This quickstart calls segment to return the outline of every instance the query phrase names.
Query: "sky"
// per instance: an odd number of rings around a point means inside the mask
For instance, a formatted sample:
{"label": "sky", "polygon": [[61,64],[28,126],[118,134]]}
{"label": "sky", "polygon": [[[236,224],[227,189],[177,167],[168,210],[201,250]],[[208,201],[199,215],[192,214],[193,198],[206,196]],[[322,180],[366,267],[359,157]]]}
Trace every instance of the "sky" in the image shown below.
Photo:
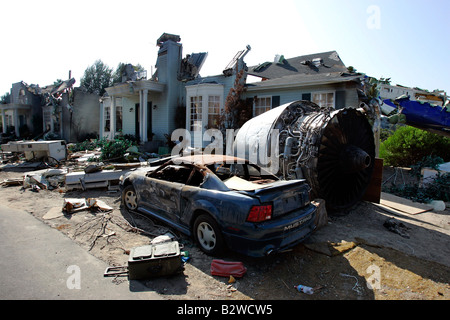
{"label": "sky", "polygon": [[150,73],[155,66],[158,48],[155,41],[165,32],[180,35],[184,55],[196,52],[209,52],[200,74],[206,76],[220,74],[236,53],[250,45],[252,49],[245,58],[246,65],[253,66],[268,61],[272,61],[277,54],[290,58],[308,54],[336,50],[346,66],[352,66],[359,71],[376,78],[391,78],[391,83],[430,90],[439,89],[450,93],[450,1],[446,0],[276,0],[229,0],[225,1],[209,0],[166,0],[162,1],[138,0],[117,1],[89,0],[66,1],[52,0],[1,0],[0,5],[0,97],[11,90],[12,83],[23,81],[29,84],[50,85],[57,79],[68,80],[70,71],[78,87],[85,70],[99,59],[115,70],[119,63],[141,64]]}

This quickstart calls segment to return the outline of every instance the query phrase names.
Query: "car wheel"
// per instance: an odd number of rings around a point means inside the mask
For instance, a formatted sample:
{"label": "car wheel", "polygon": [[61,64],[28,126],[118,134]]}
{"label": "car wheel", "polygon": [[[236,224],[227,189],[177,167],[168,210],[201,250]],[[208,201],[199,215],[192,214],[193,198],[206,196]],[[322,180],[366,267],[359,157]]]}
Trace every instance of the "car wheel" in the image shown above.
{"label": "car wheel", "polygon": [[219,227],[215,220],[208,215],[204,214],[198,217],[195,221],[194,226],[194,236],[196,241],[200,247],[202,251],[210,255],[213,255],[221,252],[224,248],[224,243],[222,235]]}
{"label": "car wheel", "polygon": [[137,207],[137,196],[134,188],[131,184],[124,189],[124,190],[122,194],[123,203],[125,206],[127,210],[135,210]]}

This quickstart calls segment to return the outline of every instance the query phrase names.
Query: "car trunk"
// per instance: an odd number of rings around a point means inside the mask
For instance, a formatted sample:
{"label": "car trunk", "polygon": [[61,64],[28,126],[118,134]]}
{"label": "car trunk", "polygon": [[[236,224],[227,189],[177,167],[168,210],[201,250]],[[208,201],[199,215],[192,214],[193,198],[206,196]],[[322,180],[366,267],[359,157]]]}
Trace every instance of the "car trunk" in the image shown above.
{"label": "car trunk", "polygon": [[249,196],[256,198],[263,204],[272,204],[272,218],[286,214],[303,207],[309,203],[309,196],[310,186],[303,180],[292,180],[290,181],[281,181],[259,186],[261,187],[254,190],[241,191]]}

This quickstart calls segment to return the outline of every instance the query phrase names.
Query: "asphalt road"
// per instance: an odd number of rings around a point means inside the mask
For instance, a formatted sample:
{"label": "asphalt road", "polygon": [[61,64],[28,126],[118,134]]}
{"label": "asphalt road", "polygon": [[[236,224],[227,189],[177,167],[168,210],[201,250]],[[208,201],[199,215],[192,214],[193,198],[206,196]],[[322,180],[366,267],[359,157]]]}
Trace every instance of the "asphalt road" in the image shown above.
{"label": "asphalt road", "polygon": [[10,208],[0,204],[0,299],[22,300],[26,299],[41,300],[110,300],[118,299],[153,300],[161,300],[161,296],[145,287],[138,281],[133,280],[128,281],[127,277],[119,277],[118,282],[112,282],[112,278],[102,276],[108,266],[75,243],[66,236],[35,218],[25,211]]}

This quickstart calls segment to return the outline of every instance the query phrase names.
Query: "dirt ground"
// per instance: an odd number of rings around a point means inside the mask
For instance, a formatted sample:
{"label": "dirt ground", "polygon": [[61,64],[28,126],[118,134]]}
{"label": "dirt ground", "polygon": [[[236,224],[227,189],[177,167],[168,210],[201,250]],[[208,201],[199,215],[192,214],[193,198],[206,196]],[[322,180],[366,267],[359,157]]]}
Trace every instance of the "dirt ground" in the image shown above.
{"label": "dirt ground", "polygon": [[[436,212],[427,212],[415,215],[390,212],[374,204],[362,201],[346,213],[328,216],[328,224],[319,229],[305,242],[286,252],[263,258],[251,258],[230,252],[218,258],[230,261],[242,261],[248,270],[243,277],[230,284],[227,278],[210,275],[210,268],[213,258],[204,254],[193,244],[192,240],[172,231],[183,246],[183,251],[188,251],[190,259],[185,263],[184,271],[176,275],[140,281],[148,291],[154,291],[168,299],[201,300],[273,300],[410,300],[450,300],[450,211]],[[157,222],[139,214],[131,214],[121,207],[120,193],[99,189],[84,191],[44,190],[34,191],[17,186],[0,187],[1,202],[12,208],[21,208],[53,228],[57,229],[91,253],[111,266],[127,265],[129,249],[148,244],[154,237],[170,230]],[[84,210],[52,219],[42,218],[53,208],[62,208],[65,198],[98,198],[114,209],[110,213],[88,210]],[[389,217],[404,225],[404,236],[389,231],[383,224]],[[8,169],[0,172],[0,181],[10,178],[19,178],[26,172]],[[125,276],[109,278],[118,285],[128,286],[132,292],[136,286]],[[293,286],[300,284],[315,288],[314,294],[310,295],[298,292]]]}

